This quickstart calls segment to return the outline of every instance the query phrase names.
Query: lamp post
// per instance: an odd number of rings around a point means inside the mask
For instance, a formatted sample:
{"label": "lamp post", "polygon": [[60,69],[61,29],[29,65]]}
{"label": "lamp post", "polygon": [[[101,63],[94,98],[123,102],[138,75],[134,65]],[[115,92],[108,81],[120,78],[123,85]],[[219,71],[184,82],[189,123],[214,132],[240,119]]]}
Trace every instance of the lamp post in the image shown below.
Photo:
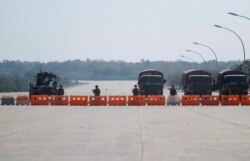
{"label": "lamp post", "polygon": [[228,14],[235,16],[244,18],[248,20],[250,20],[250,18],[248,17],[237,14],[236,13],[228,12]]}
{"label": "lamp post", "polygon": [[[190,60],[195,64],[195,68],[197,68],[197,63],[192,59],[183,55],[181,55],[179,56]],[[180,60],[180,59],[179,58],[179,60]],[[181,61],[182,61],[182,60],[181,59]]]}
{"label": "lamp post", "polygon": [[206,67],[206,71],[207,69],[207,63],[203,56],[199,53],[191,50],[187,50],[185,51],[190,52],[198,55],[202,58],[205,63]]}
{"label": "lamp post", "polygon": [[217,65],[217,74],[218,72],[218,62],[217,55],[216,54],[212,48],[208,46],[197,42],[193,42],[193,44],[203,46],[209,49],[210,50],[211,50],[215,57]]}
{"label": "lamp post", "polygon": [[229,31],[235,34],[239,39],[242,45],[243,49],[244,58],[243,59],[243,64],[245,61],[245,48],[244,44],[242,40],[238,34],[232,30],[218,25],[214,25],[215,27],[224,29]]}

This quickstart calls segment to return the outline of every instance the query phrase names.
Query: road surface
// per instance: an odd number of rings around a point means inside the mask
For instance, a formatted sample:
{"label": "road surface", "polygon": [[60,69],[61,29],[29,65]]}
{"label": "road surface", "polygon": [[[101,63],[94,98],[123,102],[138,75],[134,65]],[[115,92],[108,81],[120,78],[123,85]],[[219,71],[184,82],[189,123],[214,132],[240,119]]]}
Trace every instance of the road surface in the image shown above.
{"label": "road surface", "polygon": [[[203,106],[190,107],[184,106],[161,106],[155,107],[151,106],[139,107],[134,106],[128,107],[105,107],[39,106],[0,106],[0,161],[7,161],[99,161],[202,161],[250,161],[250,107],[243,107],[219,106],[215,107]],[[80,86],[69,89],[65,92],[69,94],[76,92],[90,94],[85,90],[95,85],[93,84]],[[123,85],[123,95],[131,90],[124,89],[134,84],[134,82],[126,86],[124,82],[115,84],[118,86]],[[107,88],[107,93],[116,94],[118,92],[114,86],[115,92]],[[109,81],[108,85],[105,87],[113,86]]]}

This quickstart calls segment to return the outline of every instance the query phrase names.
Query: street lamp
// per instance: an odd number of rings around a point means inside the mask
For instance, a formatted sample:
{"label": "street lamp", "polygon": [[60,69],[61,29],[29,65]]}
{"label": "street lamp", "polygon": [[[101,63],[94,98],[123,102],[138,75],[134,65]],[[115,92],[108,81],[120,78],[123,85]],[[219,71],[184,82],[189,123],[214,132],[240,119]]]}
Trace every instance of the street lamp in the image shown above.
{"label": "street lamp", "polygon": [[[197,63],[192,59],[183,55],[181,55],[179,56],[190,60],[195,64],[195,68],[197,68]],[[179,60],[183,61],[180,59],[179,59]]]}
{"label": "street lamp", "polygon": [[206,47],[212,51],[216,59],[217,67],[217,74],[218,72],[218,61],[217,56],[213,49],[210,47],[206,45],[198,43],[199,42],[193,42],[193,44],[202,46]]}
{"label": "street lamp", "polygon": [[224,29],[229,31],[233,33],[239,38],[243,48],[243,52],[244,56],[243,63],[245,62],[245,48],[244,44],[242,40],[238,34],[232,30],[218,25],[214,25],[215,27]]}
{"label": "street lamp", "polygon": [[199,53],[191,50],[187,50],[185,51],[190,52],[198,55],[202,58],[205,63],[206,67],[206,71],[207,69],[207,63],[203,56]]}
{"label": "street lamp", "polygon": [[248,17],[237,14],[236,13],[228,12],[228,14],[235,16],[244,18],[248,20],[250,20],[250,18]]}

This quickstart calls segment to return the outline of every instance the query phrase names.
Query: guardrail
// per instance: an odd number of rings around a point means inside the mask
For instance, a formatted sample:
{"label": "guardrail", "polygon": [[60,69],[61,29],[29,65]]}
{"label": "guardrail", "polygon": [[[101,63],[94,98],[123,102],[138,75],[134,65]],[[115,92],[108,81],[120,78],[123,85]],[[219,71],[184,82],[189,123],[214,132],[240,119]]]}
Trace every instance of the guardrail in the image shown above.
{"label": "guardrail", "polygon": [[180,98],[177,96],[167,96],[167,100],[165,96],[157,95],[145,96],[141,95],[137,96],[124,96],[120,95],[106,96],[88,96],[76,95],[66,96],[68,95],[63,96],[51,95],[53,96],[43,95],[32,95],[30,99],[28,96],[22,95],[15,98],[11,96],[4,96],[1,101],[1,105],[28,105],[35,106],[33,105],[44,106],[103,106],[160,106],[171,105],[194,106],[229,106],[227,105],[234,106],[250,106],[250,95],[241,95],[243,96],[235,95],[223,95],[219,96],[205,95],[201,96],[193,95],[184,95]]}

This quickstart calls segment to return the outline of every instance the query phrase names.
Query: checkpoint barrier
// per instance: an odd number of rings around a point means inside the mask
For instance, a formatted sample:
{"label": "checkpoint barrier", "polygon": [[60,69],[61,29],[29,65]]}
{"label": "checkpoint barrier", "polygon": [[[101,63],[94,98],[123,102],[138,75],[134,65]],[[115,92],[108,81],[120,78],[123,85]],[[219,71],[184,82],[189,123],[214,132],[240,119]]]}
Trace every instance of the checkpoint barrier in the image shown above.
{"label": "checkpoint barrier", "polygon": [[197,95],[186,95],[182,96],[182,101],[181,99],[182,105],[189,106],[196,106],[200,105],[200,97]]}
{"label": "checkpoint barrier", "polygon": [[235,105],[236,106],[240,104],[240,100],[239,95],[223,95],[219,96],[221,97],[220,101],[221,99],[221,105]]}
{"label": "checkpoint barrier", "polygon": [[49,105],[49,96],[47,95],[32,95],[31,98],[31,105]]}
{"label": "checkpoint barrier", "polygon": [[107,96],[89,96],[89,105],[92,106],[107,106]]}
{"label": "checkpoint barrier", "polygon": [[146,96],[142,95],[137,95],[139,96],[128,96],[128,105],[131,106],[145,106],[146,104]]}
{"label": "checkpoint barrier", "polygon": [[14,97],[10,96],[2,96],[1,101],[1,105],[14,105],[15,104],[15,100]]}
{"label": "checkpoint barrier", "polygon": [[[152,95],[147,97],[143,95],[135,96],[82,96],[78,95],[74,96],[61,96],[55,95],[51,96],[45,95],[32,95],[30,101],[28,96],[22,95],[16,97],[16,102],[13,96],[3,96],[1,101],[1,105],[15,105],[15,101],[17,105],[50,105],[48,104],[55,105],[63,105],[68,106],[66,105],[79,106],[108,106],[106,105],[113,106],[132,106],[161,105],[165,105],[165,101],[166,97],[158,95]],[[181,100],[172,96],[167,96],[167,105],[180,105],[180,102],[182,102],[182,105],[187,106],[208,105],[212,105],[216,106],[223,105],[232,105],[239,106],[240,104],[243,106],[250,105],[250,95],[223,95],[219,96],[205,95],[200,96],[196,95],[184,95]]]}
{"label": "checkpoint barrier", "polygon": [[17,96],[16,99],[16,105],[29,105],[30,101],[29,102],[29,97],[24,95],[22,96]]}
{"label": "checkpoint barrier", "polygon": [[148,105],[165,105],[165,96],[157,95],[151,95],[149,96],[148,96],[146,101]]}
{"label": "checkpoint barrier", "polygon": [[88,104],[88,96],[70,96],[70,100],[69,104],[72,106],[87,106]]}
{"label": "checkpoint barrier", "polygon": [[127,102],[126,96],[109,96],[109,106],[126,106]]}
{"label": "checkpoint barrier", "polygon": [[217,107],[220,103],[220,99],[219,96],[206,95],[202,95],[201,98],[200,103],[201,101],[201,105],[212,105],[216,106],[217,104]]}
{"label": "checkpoint barrier", "polygon": [[241,105],[243,106],[250,105],[250,95],[241,95]]}
{"label": "checkpoint barrier", "polygon": [[69,96],[59,95],[54,95],[50,96],[50,104],[53,105],[62,105],[67,106],[69,104],[68,97]]}

